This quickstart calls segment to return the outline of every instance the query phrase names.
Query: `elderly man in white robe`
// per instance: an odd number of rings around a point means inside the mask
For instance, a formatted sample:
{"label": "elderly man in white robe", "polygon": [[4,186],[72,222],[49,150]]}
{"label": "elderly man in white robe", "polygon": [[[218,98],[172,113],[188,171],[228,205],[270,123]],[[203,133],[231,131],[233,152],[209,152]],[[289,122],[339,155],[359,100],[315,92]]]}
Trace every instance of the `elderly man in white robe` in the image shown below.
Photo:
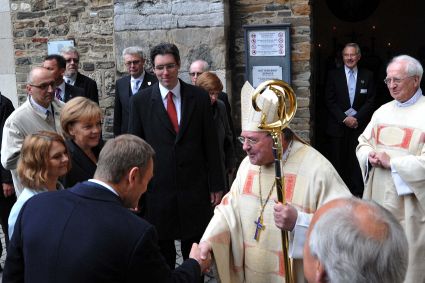
{"label": "elderly man in white robe", "polygon": [[424,71],[418,60],[406,55],[401,55],[392,59],[387,68],[387,74],[385,82],[394,100],[382,106],[374,113],[370,122],[363,133],[359,138],[359,144],[356,150],[357,157],[359,161],[365,183],[365,189],[363,198],[373,200],[387,208],[398,220],[405,230],[409,245],[409,263],[405,282],[425,282],[425,178],[425,123],[423,118],[425,114],[425,99],[420,88],[420,82]]}
{"label": "elderly man in white robe", "polygon": [[[323,204],[335,198],[351,196],[351,194],[331,164],[321,154],[301,140],[290,130],[286,128],[282,136],[282,157],[281,164],[285,179],[284,186],[288,203],[284,206],[276,201],[274,157],[272,151],[273,140],[269,133],[258,128],[262,113],[255,112],[251,105],[252,88],[247,82],[242,90],[242,131],[240,140],[248,156],[242,161],[235,180],[229,193],[224,196],[220,205],[216,207],[214,215],[200,242],[201,251],[205,259],[212,250],[221,282],[273,283],[285,281],[285,272],[282,249],[281,229],[289,231],[289,254],[294,260],[294,275],[296,282],[304,282],[302,262],[302,253],[306,232],[313,213]],[[262,109],[269,109],[268,122],[276,121],[277,100],[275,96],[263,93],[257,102]]]}

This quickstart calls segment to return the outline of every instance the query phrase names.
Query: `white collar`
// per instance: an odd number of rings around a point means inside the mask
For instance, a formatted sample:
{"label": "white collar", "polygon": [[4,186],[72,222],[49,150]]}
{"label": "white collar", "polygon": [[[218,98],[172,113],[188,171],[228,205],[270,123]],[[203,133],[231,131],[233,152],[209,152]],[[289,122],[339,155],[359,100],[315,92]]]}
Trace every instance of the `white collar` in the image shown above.
{"label": "white collar", "polygon": [[414,95],[408,100],[404,102],[402,102],[396,101],[396,106],[401,107],[407,107],[412,105],[416,103],[422,95],[422,91],[421,88],[418,88],[418,89]]}
{"label": "white collar", "polygon": [[159,87],[162,99],[166,99],[167,93],[171,91],[175,96],[175,97],[179,99],[181,95],[181,87],[180,80],[178,80],[176,86],[172,89],[168,89],[165,87],[160,84],[162,83],[159,83]]}

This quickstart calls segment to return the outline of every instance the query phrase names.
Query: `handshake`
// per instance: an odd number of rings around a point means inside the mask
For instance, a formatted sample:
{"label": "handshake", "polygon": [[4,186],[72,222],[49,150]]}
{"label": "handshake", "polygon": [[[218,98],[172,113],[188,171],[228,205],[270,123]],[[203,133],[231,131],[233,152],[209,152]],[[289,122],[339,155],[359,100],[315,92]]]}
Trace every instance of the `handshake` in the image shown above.
{"label": "handshake", "polygon": [[199,264],[201,269],[202,274],[209,272],[211,265],[212,261],[211,252],[212,249],[210,244],[204,241],[199,244],[193,243],[189,256],[189,258],[195,259]]}

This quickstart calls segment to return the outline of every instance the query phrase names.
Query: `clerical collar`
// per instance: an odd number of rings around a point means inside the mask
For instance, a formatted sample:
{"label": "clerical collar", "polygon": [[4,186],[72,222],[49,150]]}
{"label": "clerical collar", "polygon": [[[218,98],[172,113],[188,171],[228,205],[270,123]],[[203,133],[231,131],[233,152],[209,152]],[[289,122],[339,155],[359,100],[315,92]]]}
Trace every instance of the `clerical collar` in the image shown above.
{"label": "clerical collar", "polygon": [[421,88],[418,88],[418,89],[414,95],[408,100],[404,102],[402,102],[396,101],[396,106],[399,107],[407,107],[412,105],[416,103],[422,95],[422,91]]}
{"label": "clerical collar", "polygon": [[104,187],[116,195],[119,196],[119,195],[114,188],[109,185],[106,183],[102,181],[95,179],[90,179],[87,181],[95,183]]}
{"label": "clerical collar", "polygon": [[145,74],[145,71],[143,71],[141,75],[137,78],[135,78],[131,77],[131,82],[133,82],[138,81],[143,82]]}
{"label": "clerical collar", "polygon": [[176,86],[172,89],[168,89],[165,87],[160,84],[162,83],[159,83],[159,87],[161,95],[163,100],[165,100],[168,93],[169,92],[171,91],[174,95],[176,98],[180,98],[181,90],[181,85],[179,80],[178,79]]}

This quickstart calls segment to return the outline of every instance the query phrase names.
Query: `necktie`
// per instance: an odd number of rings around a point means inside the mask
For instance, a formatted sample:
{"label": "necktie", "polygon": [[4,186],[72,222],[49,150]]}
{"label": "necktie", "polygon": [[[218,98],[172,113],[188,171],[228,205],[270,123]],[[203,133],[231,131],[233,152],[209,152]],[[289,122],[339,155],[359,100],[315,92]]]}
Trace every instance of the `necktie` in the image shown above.
{"label": "necktie", "polygon": [[136,80],[133,85],[133,87],[132,91],[133,95],[136,94],[140,86],[140,82],[141,82],[140,80]]}
{"label": "necktie", "polygon": [[55,128],[55,124],[53,116],[51,112],[52,111],[47,110],[46,113],[46,117],[47,115],[46,119],[47,123],[54,128]]}
{"label": "necktie", "polygon": [[349,94],[350,104],[352,107],[355,95],[356,84],[356,80],[354,75],[354,71],[353,70],[349,70],[349,77],[348,84]]}
{"label": "necktie", "polygon": [[167,112],[174,129],[177,134],[179,130],[179,126],[178,124],[176,108],[173,99],[173,94],[172,92],[168,92],[167,97]]}
{"label": "necktie", "polygon": [[55,93],[55,95],[58,100],[63,101],[61,95],[61,89],[60,88],[56,88]]}

